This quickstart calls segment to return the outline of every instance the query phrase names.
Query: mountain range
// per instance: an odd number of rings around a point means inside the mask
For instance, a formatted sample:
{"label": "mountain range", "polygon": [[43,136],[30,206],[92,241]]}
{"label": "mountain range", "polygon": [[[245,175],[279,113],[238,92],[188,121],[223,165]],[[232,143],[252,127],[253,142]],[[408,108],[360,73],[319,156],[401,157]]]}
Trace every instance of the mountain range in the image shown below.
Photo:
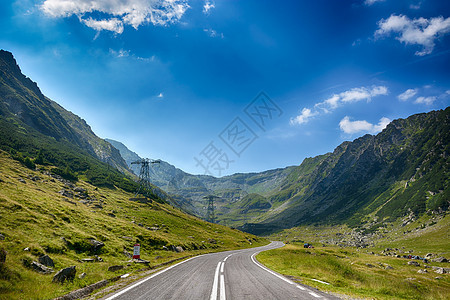
{"label": "mountain range", "polygon": [[[206,218],[208,212],[205,197],[215,196],[215,213],[217,222],[253,233],[264,234],[304,224],[346,224],[353,226],[369,223],[377,224],[393,220],[408,214],[420,214],[447,210],[449,205],[449,118],[450,108],[420,114],[392,121],[380,134],[363,136],[351,142],[344,142],[332,152],[306,159],[298,166],[293,166],[256,173],[241,173],[219,178],[205,175],[194,175],[187,173],[164,161],[150,166],[151,183],[159,187],[154,197],[170,199],[170,203],[193,215]],[[137,186],[135,180],[140,170],[132,162],[142,158],[119,141],[98,138],[85,121],[44,96],[36,84],[23,74],[11,53],[0,50],[0,147],[22,161],[28,160],[54,165],[59,173],[87,179],[91,184],[117,187],[133,192]]]}
{"label": "mountain range", "polygon": [[[152,182],[180,201],[179,205],[192,213],[202,217],[206,217],[204,196],[215,195],[216,215],[219,223],[237,227],[252,233],[263,234],[304,224],[318,223],[337,224],[345,223],[354,226],[370,222],[382,222],[391,221],[410,213],[417,214],[447,210],[449,205],[449,154],[450,128],[449,124],[450,108],[414,115],[406,119],[394,120],[378,135],[366,135],[351,142],[345,142],[338,146],[333,152],[306,159],[299,165],[257,173],[238,174],[217,178],[210,176],[189,174],[165,162],[152,168],[150,175]],[[116,141],[108,140],[126,158],[139,159],[138,155],[130,151],[122,144]]]}

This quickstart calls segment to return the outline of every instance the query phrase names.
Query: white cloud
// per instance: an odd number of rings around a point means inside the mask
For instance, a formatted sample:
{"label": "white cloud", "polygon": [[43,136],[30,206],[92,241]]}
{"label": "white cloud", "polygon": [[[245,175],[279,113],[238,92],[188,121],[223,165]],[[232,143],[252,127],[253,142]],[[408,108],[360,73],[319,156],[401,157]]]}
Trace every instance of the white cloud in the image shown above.
{"label": "white cloud", "polygon": [[387,87],[383,86],[375,86],[370,89],[366,88],[367,87],[354,88],[348,91],[339,94],[340,97],[342,102],[357,102],[363,100],[365,100],[370,101],[372,97],[374,97],[380,95],[387,95],[388,91]]}
{"label": "white cloud", "polygon": [[355,102],[370,98],[370,94],[368,90],[365,88],[355,88],[348,91],[346,91],[340,94],[342,103],[343,102]]}
{"label": "white cloud", "polygon": [[209,13],[211,9],[215,8],[215,3],[211,1],[206,0],[204,5],[203,7],[203,11],[206,15],[207,14]]}
{"label": "white cloud", "polygon": [[352,134],[361,132],[376,133],[377,133],[384,129],[391,121],[391,120],[385,117],[381,118],[378,124],[372,124],[364,120],[351,121],[349,117],[347,116],[340,121],[339,125],[341,130],[348,134]]}
{"label": "white cloud", "polygon": [[407,89],[406,91],[398,95],[397,98],[401,101],[406,101],[411,98],[415,96],[417,94],[418,90],[416,89]]}
{"label": "white cloud", "polygon": [[[186,0],[89,0],[45,0],[40,7],[43,12],[50,17],[59,18],[69,17],[73,15],[77,16],[81,22],[97,31],[106,30],[121,34],[124,29],[124,25],[131,25],[136,29],[141,25],[149,23],[156,25],[165,25],[178,22],[189,7]],[[98,19],[93,16],[94,13],[100,13],[103,17]]]}
{"label": "white cloud", "polygon": [[369,88],[365,87],[354,88],[337,94],[334,94],[329,98],[325,100],[314,105],[313,109],[304,108],[301,114],[291,119],[290,122],[291,125],[297,125],[306,123],[313,117],[321,114],[322,113],[329,113],[337,108],[342,105],[354,102],[365,100],[369,102],[372,98],[377,96],[384,95],[388,95],[388,88],[385,86],[373,86]]}
{"label": "white cloud", "polygon": [[321,102],[327,105],[332,109],[336,109],[337,108],[339,104],[340,96],[335,94],[333,96],[323,102]]}
{"label": "white cloud", "polygon": [[417,10],[421,8],[421,6],[422,2],[420,2],[416,4],[410,4],[409,8],[412,9]]}
{"label": "white cloud", "polygon": [[300,115],[296,116],[295,118],[291,118],[290,123],[292,125],[299,124],[303,124],[308,122],[309,120],[310,119],[318,114],[318,112],[312,112],[311,109],[305,108],[304,107]]}
{"label": "white cloud", "polygon": [[158,94],[157,97],[158,98],[163,98],[164,96],[162,92]]}
{"label": "white cloud", "polygon": [[450,32],[450,17],[444,19],[442,16],[428,19],[424,18],[420,18],[411,20],[407,16],[401,15],[391,15],[387,20],[383,19],[378,22],[379,29],[375,33],[375,37],[387,36],[393,32],[399,34],[396,39],[406,44],[415,44],[423,46],[422,51],[418,51],[414,54],[421,56],[429,54],[433,51],[435,44],[435,40],[440,37],[445,35]]}
{"label": "white cloud", "polygon": [[388,93],[388,88],[385,86],[375,86],[373,87],[372,88],[370,92],[372,98],[373,97],[380,95],[387,95]]}
{"label": "white cloud", "polygon": [[386,0],[365,0],[364,3],[365,5],[370,6],[378,2],[383,2]]}
{"label": "white cloud", "polygon": [[414,103],[418,104],[422,104],[431,105],[437,98],[438,97],[432,96],[425,97],[421,96],[416,99]]}
{"label": "white cloud", "polygon": [[216,37],[220,37],[222,40],[224,37],[223,33],[219,33],[215,30],[211,29],[203,29],[203,31],[207,33],[210,37],[214,38]]}
{"label": "white cloud", "polygon": [[130,51],[128,50],[121,49],[118,51],[112,50],[114,49],[109,49],[109,53],[116,57],[120,58],[122,57],[126,57],[130,56]]}

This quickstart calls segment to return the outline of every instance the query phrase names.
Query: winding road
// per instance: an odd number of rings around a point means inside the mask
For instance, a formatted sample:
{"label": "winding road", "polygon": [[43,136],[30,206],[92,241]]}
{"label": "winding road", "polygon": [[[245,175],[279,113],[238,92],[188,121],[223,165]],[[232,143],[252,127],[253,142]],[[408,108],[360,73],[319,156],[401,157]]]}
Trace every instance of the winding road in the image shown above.
{"label": "winding road", "polygon": [[254,299],[339,299],[333,296],[323,293],[310,287],[298,284],[265,267],[255,259],[256,254],[262,251],[278,248],[285,244],[278,242],[273,242],[266,246],[256,248],[216,253],[197,256],[184,261],[144,278],[131,285],[103,298],[104,300],[155,299],[193,299],[197,300]]}

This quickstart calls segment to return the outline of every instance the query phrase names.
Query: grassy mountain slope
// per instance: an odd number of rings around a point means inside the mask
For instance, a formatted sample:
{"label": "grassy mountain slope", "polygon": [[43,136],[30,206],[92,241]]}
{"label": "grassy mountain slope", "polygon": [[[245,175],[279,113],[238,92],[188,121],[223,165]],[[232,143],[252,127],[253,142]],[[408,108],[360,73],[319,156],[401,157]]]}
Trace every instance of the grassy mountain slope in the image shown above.
{"label": "grassy mountain slope", "polygon": [[[83,180],[73,183],[51,173],[51,166],[38,165],[38,169],[32,170],[15,160],[6,152],[0,150],[0,233],[5,239],[0,238],[0,249],[8,251],[5,264],[0,264],[0,299],[47,299],[66,293],[71,290],[120,274],[134,272],[144,266],[137,264],[126,265],[129,258],[126,254],[132,253],[132,248],[135,243],[141,243],[141,257],[149,261],[152,266],[183,256],[214,251],[260,245],[266,241],[247,234],[215,224],[211,224],[183,213],[169,205],[152,201],[144,203],[129,200],[133,195],[122,190],[94,186]],[[37,259],[44,254],[48,254],[55,262],[54,271],[73,265],[77,266],[77,275],[73,282],[62,284],[51,283],[53,275],[42,275],[24,266]],[[90,238],[104,243],[104,247],[96,251],[91,244]],[[125,270],[110,273],[107,268],[114,265],[123,265]],[[79,262],[85,258],[93,258],[98,254],[104,262]],[[172,246],[181,246],[185,251],[179,253],[172,251]],[[77,277],[82,273],[87,273],[84,278]],[[163,251],[163,246],[169,248]]]}
{"label": "grassy mountain slope", "polygon": [[[154,266],[179,258],[200,253],[259,245],[266,241],[241,232],[206,222],[184,213],[168,204],[171,199],[162,191],[154,187],[149,198],[133,198],[137,185],[122,157],[112,145],[96,136],[84,120],[66,110],[43,95],[36,84],[22,74],[11,53],[0,50],[0,283],[0,299],[48,299],[70,291],[122,273],[135,272],[144,265],[129,263],[134,243],[141,243],[141,257]],[[54,272],[69,266],[76,265],[77,275],[73,281],[62,284],[52,283],[52,274],[45,275],[31,269],[34,263],[46,253],[55,261]],[[121,265],[125,270],[113,272],[107,269],[114,265]],[[96,255],[100,256],[102,261],[92,262]],[[78,277],[82,273],[86,273],[85,277]]]}
{"label": "grassy mountain slope", "polygon": [[[86,154],[93,156],[125,173],[132,174],[117,150],[108,143],[95,135],[85,121],[60,106],[43,95],[35,82],[23,75],[12,54],[0,49],[0,110],[1,132],[10,136],[14,134],[5,131],[17,131],[12,139],[15,144],[10,148],[26,146],[27,142],[18,141],[21,134],[31,134],[39,138],[43,135],[47,140],[45,144],[69,145],[80,149]],[[8,141],[3,139],[2,148],[6,149]],[[31,155],[38,155],[29,149]]]}
{"label": "grassy mountain slope", "polygon": [[411,213],[418,215],[428,212],[447,210],[449,205],[449,175],[450,107],[445,110],[415,115],[405,119],[395,120],[376,136],[366,135],[352,142],[346,142],[337,147],[333,153],[307,160],[284,181],[282,191],[271,198],[287,204],[283,209],[276,211],[268,211],[262,223],[248,225],[246,229],[252,232],[264,232],[303,224],[320,223],[340,224],[345,223],[354,226],[374,221],[378,222],[391,221]]}

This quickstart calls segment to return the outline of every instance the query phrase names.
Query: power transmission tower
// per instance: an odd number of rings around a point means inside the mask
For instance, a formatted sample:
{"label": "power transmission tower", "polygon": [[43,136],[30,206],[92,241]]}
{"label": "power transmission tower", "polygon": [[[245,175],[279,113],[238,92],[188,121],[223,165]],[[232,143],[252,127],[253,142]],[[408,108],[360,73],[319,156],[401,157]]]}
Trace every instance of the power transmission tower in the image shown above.
{"label": "power transmission tower", "polygon": [[203,198],[207,200],[208,207],[207,205],[207,209],[206,220],[207,221],[211,223],[215,223],[216,219],[215,214],[215,208],[214,203],[215,199],[220,199],[219,197],[212,195],[210,195]]}
{"label": "power transmission tower", "polygon": [[145,158],[130,163],[133,164],[137,164],[141,166],[138,183],[139,185],[138,189],[135,195],[135,197],[137,197],[139,193],[145,197],[151,198],[150,197],[153,193],[153,189],[150,183],[150,176],[149,174],[150,164],[160,163],[162,161],[158,160],[154,160],[146,158]]}

